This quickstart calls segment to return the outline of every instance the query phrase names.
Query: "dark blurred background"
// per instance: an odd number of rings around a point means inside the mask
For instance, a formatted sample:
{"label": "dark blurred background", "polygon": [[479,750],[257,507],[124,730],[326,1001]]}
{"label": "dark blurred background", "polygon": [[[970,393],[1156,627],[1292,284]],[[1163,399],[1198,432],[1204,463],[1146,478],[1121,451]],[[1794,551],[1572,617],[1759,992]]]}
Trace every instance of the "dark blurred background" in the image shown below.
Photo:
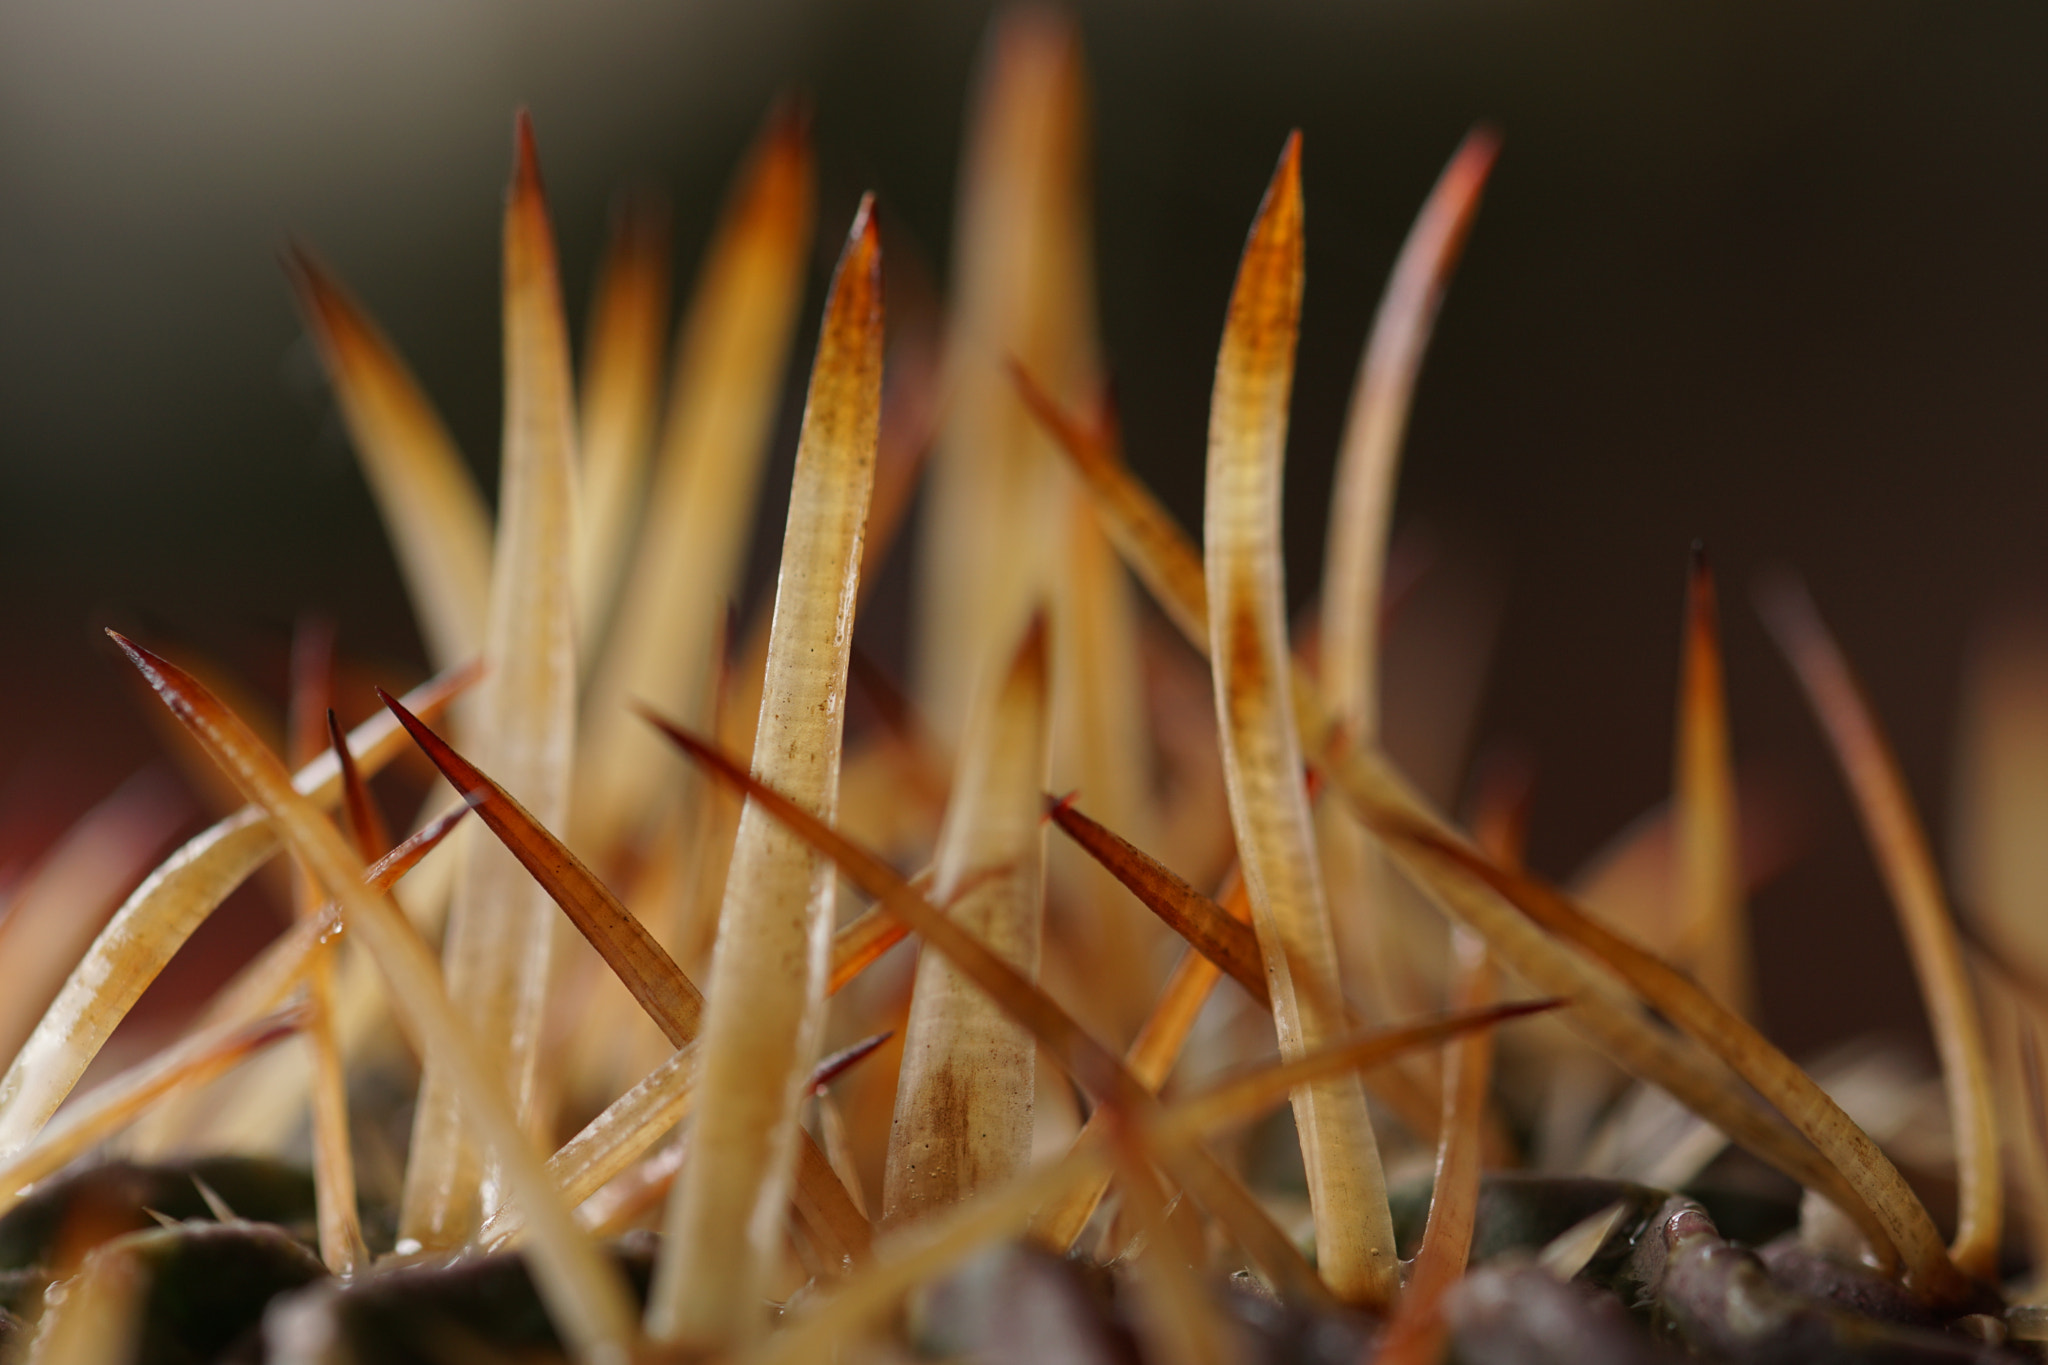
{"label": "dark blurred background", "polygon": [[[1480,734],[1526,745],[1540,767],[1532,861],[1564,874],[1665,789],[1686,546],[1704,537],[1723,574],[1739,752],[1780,772],[1806,813],[1803,858],[1755,903],[1768,1023],[1799,1048],[1870,1028],[1917,1031],[1917,1003],[1881,891],[1810,720],[1746,603],[1753,573],[1776,562],[1801,569],[1869,682],[1940,841],[1961,662],[1981,621],[2044,586],[2048,318],[2048,12],[2035,5],[1813,0],[1812,4],[1129,2],[1080,5],[1096,104],[1096,196],[1103,327],[1135,463],[1196,526],[1208,375],[1238,247],[1286,129],[1305,129],[1310,280],[1288,481],[1295,595],[1313,585],[1329,470],[1359,349],[1386,267],[1439,166],[1474,120],[1496,123],[1506,146],[1422,380],[1402,489],[1401,520],[1486,558],[1506,592]],[[496,224],[514,106],[531,105],[579,316],[615,191],[645,183],[671,196],[685,279],[732,164],[778,90],[810,92],[824,171],[823,251],[864,187],[880,191],[896,256],[944,278],[962,117],[990,7],[947,0],[757,0],[745,5],[359,0],[355,4],[17,0],[0,7],[0,573],[7,609],[0,691],[0,865],[16,864],[156,750],[157,740],[97,628],[125,622],[277,686],[292,620],[310,607],[337,621],[344,650],[403,675],[420,657],[385,543],[274,261],[299,236],[335,265],[401,343],[489,485],[497,431]]]}

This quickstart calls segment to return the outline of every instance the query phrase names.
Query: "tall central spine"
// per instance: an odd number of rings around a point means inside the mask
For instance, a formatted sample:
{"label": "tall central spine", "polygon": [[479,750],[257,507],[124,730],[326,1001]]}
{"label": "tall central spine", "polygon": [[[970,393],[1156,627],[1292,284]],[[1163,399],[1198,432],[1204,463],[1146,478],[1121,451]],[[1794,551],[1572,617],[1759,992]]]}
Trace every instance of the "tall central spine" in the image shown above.
{"label": "tall central spine", "polygon": [[[1347,1030],[1334,941],[1313,836],[1292,698],[1280,535],[1282,469],[1304,274],[1298,133],[1290,139],[1247,242],[1229,305],[1212,398],[1205,500],[1205,558],[1212,668],[1230,810],[1269,983],[1280,1051],[1290,1060],[1340,1040]],[[1348,1301],[1384,1308],[1398,1293],[1398,1268],[1381,1164],[1360,1081],[1348,1075],[1302,1087],[1292,1098],[1315,1220],[1318,1266],[1332,1290]]]}
{"label": "tall central spine", "polygon": [[[750,801],[742,815],[727,880],[713,960],[690,1156],[671,1198],[647,1325],[653,1337],[719,1349],[759,1334],[766,1272],[779,1252],[795,1154],[797,1109],[818,1047],[833,926],[834,876],[830,863]],[[881,256],[870,204],[864,200],[834,276],[810,382],[793,477],[752,765],[754,774],[828,822],[836,811],[853,616],[878,437],[882,356]]]}

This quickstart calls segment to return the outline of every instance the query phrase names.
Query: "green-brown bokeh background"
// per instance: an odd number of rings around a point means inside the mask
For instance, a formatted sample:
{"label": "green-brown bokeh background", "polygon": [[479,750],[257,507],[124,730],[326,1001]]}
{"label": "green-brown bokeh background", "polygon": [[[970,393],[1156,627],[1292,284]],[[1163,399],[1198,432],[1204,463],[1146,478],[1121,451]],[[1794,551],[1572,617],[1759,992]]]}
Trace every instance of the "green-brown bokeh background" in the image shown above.
{"label": "green-brown bokeh background", "polygon": [[[1295,595],[1313,583],[1331,458],[1359,345],[1393,250],[1440,164],[1475,119],[1497,124],[1506,147],[1423,379],[1403,484],[1402,517],[1490,555],[1507,595],[1481,733],[1527,744],[1540,766],[1533,862],[1563,873],[1659,794],[1665,780],[1686,545],[1705,537],[1725,576],[1738,748],[1784,773],[1807,813],[1805,856],[1756,903],[1769,1024],[1796,1047],[1871,1028],[1917,1029],[1911,985],[1878,885],[1809,721],[1745,603],[1751,574],[1774,561],[1798,565],[1865,672],[1940,838],[1960,664],[1978,622],[2048,583],[2041,511],[2048,503],[2048,272],[2039,243],[2048,193],[2048,12],[2020,2],[1963,7],[1843,0],[1798,4],[1125,2],[1079,8],[1094,84],[1102,321],[1135,463],[1195,525],[1208,376],[1237,248],[1285,130],[1305,129],[1310,273],[1289,482]],[[514,105],[531,104],[579,312],[614,189],[645,182],[671,195],[686,275],[730,167],[776,90],[802,88],[815,100],[828,244],[863,187],[880,192],[898,259],[944,274],[961,120],[989,9],[939,0],[667,6],[468,0],[437,5],[21,0],[0,9],[0,555],[8,620],[0,703],[0,864],[19,859],[155,749],[97,626],[133,623],[275,681],[291,620],[309,606],[337,619],[345,649],[401,669],[417,657],[392,565],[274,261],[300,235],[337,266],[406,349],[481,470],[496,458],[496,215]]]}

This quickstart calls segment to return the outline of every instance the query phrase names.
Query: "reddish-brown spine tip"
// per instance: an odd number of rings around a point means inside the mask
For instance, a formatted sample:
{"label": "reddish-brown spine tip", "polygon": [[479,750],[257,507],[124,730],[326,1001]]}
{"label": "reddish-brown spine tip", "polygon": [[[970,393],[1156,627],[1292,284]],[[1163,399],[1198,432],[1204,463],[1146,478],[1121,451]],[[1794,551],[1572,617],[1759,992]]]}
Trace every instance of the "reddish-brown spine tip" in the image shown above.
{"label": "reddish-brown spine tip", "polygon": [[361,364],[374,350],[374,329],[336,277],[304,243],[293,242],[284,250],[282,264],[305,321],[334,366]]}
{"label": "reddish-brown spine tip", "polygon": [[1500,130],[1490,123],[1482,121],[1473,125],[1460,145],[1458,159],[1462,161],[1469,157],[1483,168],[1489,167],[1499,154],[1503,140]]}
{"label": "reddish-brown spine tip", "polygon": [[489,786],[479,771],[464,759],[436,733],[402,704],[398,699],[380,687],[375,689],[378,697],[442,774],[460,792],[467,794]]}
{"label": "reddish-brown spine tip", "polygon": [[[106,632],[121,648],[171,712],[188,728],[197,732],[220,728],[223,724],[238,728],[243,724],[190,673],[110,628]],[[252,735],[247,735],[247,743],[261,747]]]}
{"label": "reddish-brown spine tip", "polygon": [[801,92],[783,92],[774,99],[765,126],[763,143],[777,155],[809,157],[813,108],[809,96]]}
{"label": "reddish-brown spine tip", "polygon": [[1300,134],[1291,133],[1248,235],[1229,304],[1222,347],[1218,357],[1219,377],[1232,372],[1239,380],[1263,387],[1278,383],[1277,395],[1283,407],[1292,376],[1292,359],[1301,301],[1303,265],[1303,222],[1300,171]]}
{"label": "reddish-brown spine tip", "polygon": [[1717,630],[1718,609],[1716,580],[1704,542],[1695,540],[1691,548],[1687,585],[1688,630],[1696,647],[1718,650]]}
{"label": "reddish-brown spine tip", "polygon": [[1061,406],[1016,355],[1006,356],[1006,368],[1023,403],[1066,456],[1085,469],[1116,463],[1116,452],[1120,445],[1114,398],[1105,388],[1090,419],[1085,422]]}
{"label": "reddish-brown spine tip", "polygon": [[311,1023],[311,1004],[301,1002],[257,1021],[231,1045],[233,1052],[246,1055],[258,1051],[306,1029]]}
{"label": "reddish-brown spine tip", "polygon": [[1012,677],[1027,673],[1043,673],[1049,651],[1049,614],[1045,605],[1041,603],[1034,609],[1016,649],[1011,666]]}
{"label": "reddish-brown spine tip", "polygon": [[733,204],[731,222],[742,234],[765,234],[777,240],[792,230],[806,236],[810,230],[815,177],[809,101],[786,96],[776,101],[750,152],[737,182],[741,187]]}
{"label": "reddish-brown spine tip", "polygon": [[1808,647],[1815,639],[1825,637],[1816,605],[1803,579],[1789,569],[1780,567],[1768,570],[1756,579],[1753,589],[1753,601],[1761,618],[1787,652],[1797,654],[1793,646]]}
{"label": "reddish-brown spine tip", "polygon": [[391,849],[391,842],[388,831],[357,765],[335,710],[330,706],[326,712],[328,738],[342,777],[344,811],[351,836],[361,857],[367,862],[373,862]]}
{"label": "reddish-brown spine tip", "polygon": [[129,659],[155,688],[161,692],[184,675],[160,656],[137,644],[117,630],[108,627],[106,634],[122,649]]}
{"label": "reddish-brown spine tip", "polygon": [[863,194],[858,204],[849,232],[845,258],[848,262],[859,260],[863,270],[874,272],[879,279],[879,244],[878,227],[874,213],[875,196],[871,190]]}
{"label": "reddish-brown spine tip", "polygon": [[1431,201],[1441,200],[1453,206],[1455,218],[1432,273],[1435,290],[1440,292],[1445,286],[1475,222],[1480,201],[1500,150],[1501,141],[1496,129],[1481,123],[1470,130],[1446,167]]}
{"label": "reddish-brown spine tip", "polygon": [[[1471,128],[1459,145],[1446,169],[1444,180],[1457,187],[1457,197],[1461,200],[1470,200],[1476,208],[1476,201],[1498,158],[1501,148],[1501,135],[1492,126],[1482,123]],[[1464,216],[1469,223],[1471,213],[1469,208]]]}
{"label": "reddish-brown spine tip", "polygon": [[813,1094],[824,1092],[831,1083],[857,1063],[873,1053],[894,1036],[894,1029],[872,1035],[822,1059],[814,1069],[810,1081],[810,1089]]}
{"label": "reddish-brown spine tip", "polygon": [[380,686],[373,686],[373,690],[380,702],[410,731],[419,723],[416,717],[392,694]]}
{"label": "reddish-brown spine tip", "polygon": [[671,215],[667,198],[651,188],[639,185],[621,194],[613,203],[599,297],[591,311],[585,385],[594,385],[597,367],[618,368],[620,351],[630,346],[637,327],[659,335],[659,317],[667,303],[670,278],[669,246]]}
{"label": "reddish-brown spine tip", "polygon": [[295,239],[289,241],[279,254],[279,262],[296,296],[310,304],[317,300],[321,273],[309,246]]}
{"label": "reddish-brown spine tip", "polygon": [[879,234],[873,211],[874,198],[870,192],[862,196],[830,285],[806,415],[806,425],[821,416],[832,422],[859,422],[877,400],[882,356],[883,306]]}
{"label": "reddish-brown spine tip", "polygon": [[515,165],[512,186],[514,203],[536,202],[544,198],[540,174],[536,141],[530,111],[522,106],[515,114]]}
{"label": "reddish-brown spine tip", "polygon": [[1276,198],[1289,199],[1298,202],[1300,195],[1302,140],[1301,130],[1297,128],[1290,132],[1283,147],[1269,190],[1269,204]]}
{"label": "reddish-brown spine tip", "polygon": [[[1239,290],[1248,282],[1266,283],[1262,277],[1289,254],[1294,255],[1293,268],[1298,278],[1302,207],[1301,180],[1301,133],[1297,129],[1289,134],[1250,230],[1239,269]],[[1300,291],[1297,277],[1295,292]]]}
{"label": "reddish-brown spine tip", "polygon": [[[393,715],[435,765],[448,775],[443,763],[444,757],[454,757],[451,749],[397,698],[381,687],[375,687],[375,692],[380,701]],[[451,777],[459,790],[468,791],[473,784],[467,785]]]}

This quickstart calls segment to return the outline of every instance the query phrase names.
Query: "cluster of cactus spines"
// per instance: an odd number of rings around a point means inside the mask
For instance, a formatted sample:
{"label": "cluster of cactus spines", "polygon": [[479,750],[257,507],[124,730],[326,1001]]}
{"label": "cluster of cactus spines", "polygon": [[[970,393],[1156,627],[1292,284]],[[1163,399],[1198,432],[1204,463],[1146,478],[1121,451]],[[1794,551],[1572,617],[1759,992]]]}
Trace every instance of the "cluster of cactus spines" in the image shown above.
{"label": "cluster of cactus spines", "polygon": [[[1963,932],[1874,711],[1802,588],[1778,582],[1760,600],[1833,745],[1901,921],[1937,1041],[1953,1166],[1930,1172],[1893,1139],[1928,1117],[1905,1089],[1846,1108],[1760,1030],[1745,908],[1744,834],[1712,571],[1695,549],[1687,588],[1671,802],[1613,860],[1628,873],[1562,890],[1521,862],[1531,785],[1508,768],[1477,778],[1466,829],[1434,810],[1386,754],[1379,673],[1399,451],[1432,328],[1501,143],[1479,128],[1455,151],[1395,264],[1367,342],[1337,463],[1314,649],[1298,649],[1284,607],[1281,490],[1303,281],[1305,150],[1291,134],[1254,217],[1221,329],[1198,545],[1126,466],[1094,334],[1083,69],[1072,23],[1031,9],[997,23],[967,145],[950,310],[885,319],[884,231],[863,197],[823,300],[771,606],[753,623],[731,616],[805,285],[817,192],[806,113],[781,103],[742,166],[668,356],[666,214],[641,202],[622,214],[577,375],[532,123],[520,115],[503,232],[505,409],[495,515],[394,345],[307,249],[288,268],[406,581],[434,677],[345,732],[332,709],[333,641],[310,627],[293,657],[291,769],[176,653],[112,638],[244,802],[93,917],[80,915],[109,875],[131,883],[182,808],[153,790],[125,789],[92,813],[0,919],[0,949],[34,1008],[0,1012],[0,1243],[14,1248],[0,1347],[63,1362],[153,1360],[256,1325],[271,1358],[370,1358],[378,1330],[422,1333],[407,1350],[555,1349],[607,1365],[655,1351],[797,1363],[889,1338],[944,1353],[978,1330],[927,1289],[1005,1240],[1109,1272],[1114,1310],[1091,1327],[1150,1361],[1244,1361],[1278,1322],[1320,1317],[1366,1360],[1515,1359],[1516,1343],[1655,1353],[1561,1284],[1603,1284],[1640,1301],[1678,1344],[1720,1355],[1957,1360],[2045,1332],[2033,1302],[2048,1252],[2048,1122],[2036,1035],[2048,998],[2031,913],[2048,882],[2013,811],[2048,791],[2013,754],[2043,750],[2042,650],[1993,651],[1975,684],[1965,768],[1965,865],[1981,915]],[[297,865],[294,921],[157,1054],[75,1097],[82,1077],[152,980],[228,894],[281,852]],[[909,694],[857,650],[857,612],[924,480]],[[1704,1169],[1717,1162],[1784,1183],[1782,1237],[1755,1255],[1722,1236]],[[368,783],[411,746],[448,782],[394,847]],[[362,1144],[417,1075],[399,1177],[376,1180]],[[509,1274],[545,1315],[532,1330],[458,1307]],[[1291,1100],[1289,1160],[1220,1141]],[[1953,1175],[1956,1230],[1945,1240],[1912,1178]],[[2007,1203],[2023,1210],[2032,1256],[2008,1252]],[[179,1221],[188,1179],[221,1229]]]}

